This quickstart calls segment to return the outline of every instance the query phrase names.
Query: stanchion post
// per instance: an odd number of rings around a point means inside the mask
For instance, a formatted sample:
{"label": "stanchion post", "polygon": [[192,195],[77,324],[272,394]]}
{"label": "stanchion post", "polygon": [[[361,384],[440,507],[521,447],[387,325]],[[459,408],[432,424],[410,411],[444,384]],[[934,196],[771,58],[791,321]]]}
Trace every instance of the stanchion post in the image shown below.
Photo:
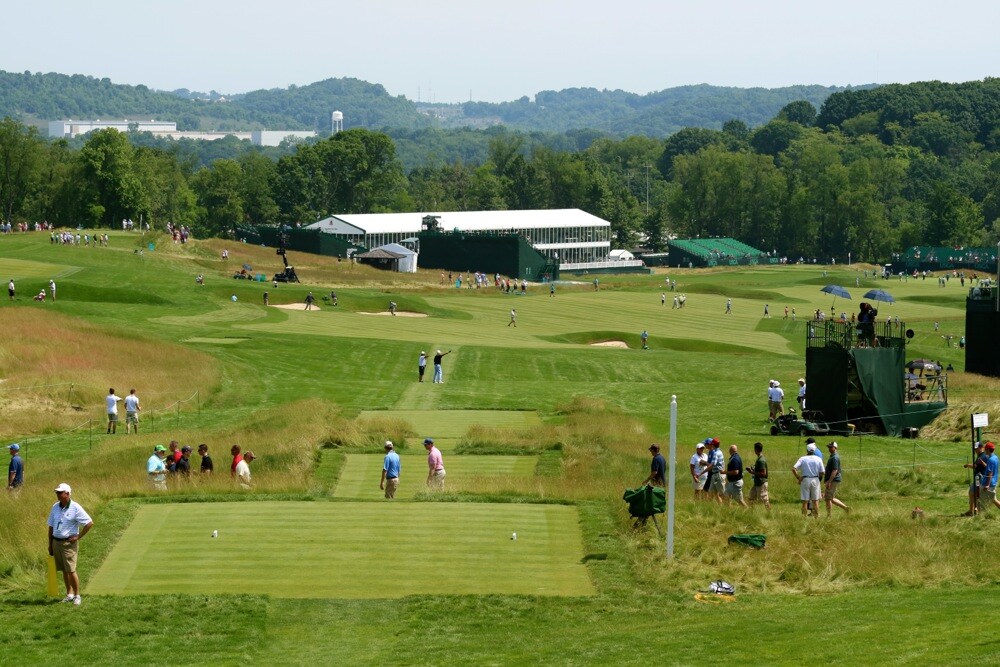
{"label": "stanchion post", "polygon": [[676,433],[677,411],[677,397],[673,394],[670,407],[669,454],[668,497],[666,539],[666,559],[674,559],[674,524],[676,477]]}

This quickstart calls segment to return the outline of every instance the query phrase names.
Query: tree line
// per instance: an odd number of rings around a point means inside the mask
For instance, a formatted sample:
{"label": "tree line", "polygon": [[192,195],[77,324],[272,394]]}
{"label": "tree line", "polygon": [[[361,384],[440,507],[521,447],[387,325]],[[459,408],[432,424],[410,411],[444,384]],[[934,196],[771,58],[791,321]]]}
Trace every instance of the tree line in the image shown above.
{"label": "tree line", "polygon": [[[897,249],[920,244],[956,246],[993,245],[1000,237],[1000,112],[998,79],[968,84],[916,84],[834,93],[819,110],[806,99],[789,103],[769,122],[755,129],[733,119],[718,129],[686,128],[663,140],[637,135],[620,139],[602,135],[563,136],[563,147],[533,140],[531,135],[501,130],[466,131],[486,146],[472,159],[433,160],[405,170],[393,139],[386,133],[355,128],[315,142],[288,146],[272,153],[244,149],[241,142],[229,142],[234,150],[203,164],[174,144],[144,140],[141,135],[108,130],[91,133],[77,147],[64,140],[45,141],[35,129],[8,118],[0,123],[0,216],[9,221],[48,221],[65,227],[115,225],[124,217],[187,225],[201,235],[221,235],[242,225],[310,223],[332,213],[579,208],[611,221],[617,248],[642,244],[660,251],[668,236],[731,236],[756,247],[794,257],[884,259]],[[410,140],[441,134],[411,132]]]}

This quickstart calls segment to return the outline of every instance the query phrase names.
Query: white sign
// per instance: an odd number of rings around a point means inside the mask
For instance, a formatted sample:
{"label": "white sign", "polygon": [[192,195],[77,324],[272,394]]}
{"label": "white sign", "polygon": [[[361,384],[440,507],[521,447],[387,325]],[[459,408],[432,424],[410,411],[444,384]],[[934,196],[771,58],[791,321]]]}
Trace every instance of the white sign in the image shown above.
{"label": "white sign", "polygon": [[976,413],[972,415],[972,428],[984,428],[989,425],[988,414],[986,413]]}

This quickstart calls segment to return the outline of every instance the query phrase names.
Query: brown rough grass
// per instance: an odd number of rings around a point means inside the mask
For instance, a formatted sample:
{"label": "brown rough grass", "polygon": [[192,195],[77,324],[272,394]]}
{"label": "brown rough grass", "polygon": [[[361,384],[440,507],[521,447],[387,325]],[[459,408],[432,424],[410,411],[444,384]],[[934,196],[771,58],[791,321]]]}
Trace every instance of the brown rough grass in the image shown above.
{"label": "brown rough grass", "polygon": [[126,396],[131,386],[136,388],[146,410],[186,398],[199,389],[206,394],[219,382],[218,362],[211,356],[174,344],[122,335],[65,315],[28,308],[9,308],[4,310],[4,334],[0,341],[0,399],[4,406],[4,418],[0,424],[0,439],[14,438],[29,432],[37,433],[42,423],[46,432],[58,432],[76,426],[89,418],[104,419],[103,398],[112,386],[119,396]]}

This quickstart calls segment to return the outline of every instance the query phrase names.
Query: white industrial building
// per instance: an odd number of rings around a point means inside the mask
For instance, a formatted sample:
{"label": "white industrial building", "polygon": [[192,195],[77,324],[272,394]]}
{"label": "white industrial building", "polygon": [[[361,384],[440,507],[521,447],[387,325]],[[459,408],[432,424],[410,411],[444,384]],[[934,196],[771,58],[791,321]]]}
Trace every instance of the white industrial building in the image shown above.
{"label": "white industrial building", "polygon": [[108,129],[115,129],[121,132],[135,131],[147,132],[159,137],[174,139],[217,140],[230,136],[251,141],[254,145],[275,147],[280,145],[284,139],[301,140],[317,136],[315,131],[274,130],[234,131],[178,131],[175,122],[148,120],[150,121],[116,120],[112,121],[92,120],[77,121],[71,120],[49,121],[49,138],[71,138],[97,130]]}
{"label": "white industrial building", "polygon": [[317,136],[315,131],[268,130],[255,130],[249,133],[251,141],[254,145],[261,146],[279,146],[285,139],[296,140],[301,140]]}
{"label": "white industrial building", "polygon": [[176,122],[150,120],[146,121],[124,119],[120,120],[103,121],[99,120],[70,120],[50,121],[48,125],[49,138],[57,138],[61,137],[70,138],[96,130],[109,129],[116,129],[122,132],[128,132],[133,127],[138,131],[160,133],[177,131]]}
{"label": "white industrial building", "polygon": [[422,222],[427,215],[435,216],[441,231],[504,233],[517,233],[524,237],[540,253],[559,261],[561,265],[607,261],[610,252],[611,234],[609,222],[578,209],[560,209],[556,210],[523,210],[431,213],[349,214],[330,216],[307,226],[342,238],[371,249],[389,243],[399,243],[415,236],[423,229]]}

